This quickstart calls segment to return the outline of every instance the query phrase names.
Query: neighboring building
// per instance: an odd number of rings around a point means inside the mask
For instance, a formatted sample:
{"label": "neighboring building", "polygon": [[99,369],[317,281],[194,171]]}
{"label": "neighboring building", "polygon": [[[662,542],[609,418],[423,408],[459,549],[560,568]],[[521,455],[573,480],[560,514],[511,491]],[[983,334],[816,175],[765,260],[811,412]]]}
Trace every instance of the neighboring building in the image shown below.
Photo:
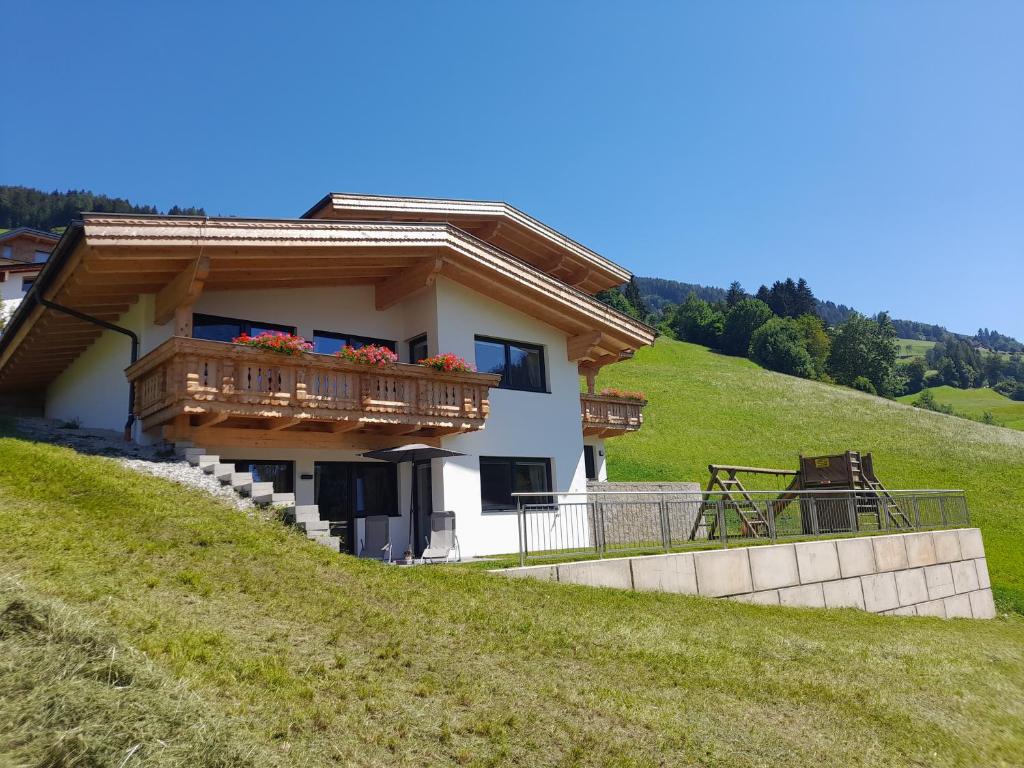
{"label": "neighboring building", "polygon": [[[324,198],[300,219],[276,220],[88,214],[67,230],[29,297],[0,338],[0,392],[44,391],[46,416],[80,421],[83,426],[119,429],[126,423],[130,378],[134,386],[134,440],[186,440],[236,462],[307,504],[319,504],[321,517],[340,524],[349,549],[357,550],[365,515],[389,514],[394,551],[402,552],[414,527],[413,549],[421,550],[430,510],[453,510],[463,556],[517,551],[518,535],[513,490],[585,491],[587,475],[604,480],[604,438],[640,428],[642,403],[593,394],[593,377],[602,366],[625,359],[655,339],[653,329],[604,305],[593,294],[629,280],[630,272],[504,203],[333,194]],[[430,444],[466,454],[420,465],[390,465],[360,458],[363,451],[413,442]],[[297,333],[314,343],[316,353],[290,357],[229,343],[236,335],[264,330]],[[375,342],[390,346],[402,361],[390,369],[366,367],[327,356],[341,346]],[[445,351],[464,357],[483,373],[447,374],[409,363]],[[55,309],[51,302],[123,328],[137,335],[140,358],[129,370],[129,341],[124,335]],[[580,394],[581,375],[589,384],[589,394]]]}
{"label": "neighboring building", "polygon": [[9,316],[21,301],[32,285],[59,239],[55,234],[25,227],[0,232],[0,299],[5,316]]}

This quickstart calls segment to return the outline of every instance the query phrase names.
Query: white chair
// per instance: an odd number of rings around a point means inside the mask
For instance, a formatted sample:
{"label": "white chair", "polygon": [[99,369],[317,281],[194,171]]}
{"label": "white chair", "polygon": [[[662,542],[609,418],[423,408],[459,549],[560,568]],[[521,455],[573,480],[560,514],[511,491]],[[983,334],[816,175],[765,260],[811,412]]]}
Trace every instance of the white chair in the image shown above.
{"label": "white chair", "polygon": [[386,516],[371,516],[364,519],[364,540],[361,541],[360,556],[384,560],[391,563],[392,545],[390,535],[390,518]]}
{"label": "white chair", "polygon": [[422,555],[422,561],[426,563],[461,562],[461,555],[458,540],[455,531],[455,513],[451,511],[443,511],[430,514],[430,534],[426,541],[427,546]]}

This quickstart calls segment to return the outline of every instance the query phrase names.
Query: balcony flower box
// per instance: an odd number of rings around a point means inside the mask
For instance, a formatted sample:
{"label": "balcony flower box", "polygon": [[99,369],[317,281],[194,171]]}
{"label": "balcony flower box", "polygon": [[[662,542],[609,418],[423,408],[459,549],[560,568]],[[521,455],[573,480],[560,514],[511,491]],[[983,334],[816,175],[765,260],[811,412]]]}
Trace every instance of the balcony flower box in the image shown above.
{"label": "balcony flower box", "polygon": [[291,356],[296,356],[312,350],[312,344],[306,341],[303,337],[290,334],[274,332],[264,332],[254,336],[243,334],[234,338],[233,343],[252,347]]}
{"label": "balcony flower box", "polygon": [[374,344],[368,344],[357,348],[347,345],[334,353],[335,356],[353,363],[381,368],[388,368],[394,366],[398,359],[397,354],[388,347]]}
{"label": "balcony flower box", "polygon": [[452,353],[442,353],[419,360],[418,364],[426,366],[445,373],[461,372],[475,372],[475,367],[467,362],[465,359]]}

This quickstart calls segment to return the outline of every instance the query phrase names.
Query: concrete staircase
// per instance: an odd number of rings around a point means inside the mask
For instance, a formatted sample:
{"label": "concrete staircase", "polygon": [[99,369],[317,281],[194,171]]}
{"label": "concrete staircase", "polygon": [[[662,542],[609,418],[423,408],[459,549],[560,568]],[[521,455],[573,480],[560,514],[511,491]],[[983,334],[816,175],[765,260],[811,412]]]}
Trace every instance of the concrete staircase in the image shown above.
{"label": "concrete staircase", "polygon": [[302,530],[309,539],[336,551],[340,551],[340,537],[330,535],[328,522],[320,519],[317,505],[296,505],[294,493],[274,493],[272,482],[255,482],[251,472],[236,472],[234,464],[221,463],[219,456],[208,454],[206,450],[186,442],[174,443],[175,453],[191,465],[216,478],[224,485],[230,485],[239,495],[250,498],[257,505],[267,507],[271,506],[284,507],[284,521]]}

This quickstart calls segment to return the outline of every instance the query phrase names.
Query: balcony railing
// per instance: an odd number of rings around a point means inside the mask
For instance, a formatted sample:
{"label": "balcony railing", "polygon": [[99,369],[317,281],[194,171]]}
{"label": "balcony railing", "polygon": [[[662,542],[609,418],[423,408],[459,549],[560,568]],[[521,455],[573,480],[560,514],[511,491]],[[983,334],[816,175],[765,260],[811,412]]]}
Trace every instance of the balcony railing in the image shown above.
{"label": "balcony railing", "polygon": [[410,434],[432,437],[482,429],[489,411],[488,392],[500,380],[497,375],[473,373],[445,373],[419,365],[399,364],[386,368],[370,367],[326,355],[307,353],[291,356],[234,344],[173,336],[127,369],[126,375],[135,385],[135,412],[145,430],[172,423],[187,430],[208,427],[257,429],[294,432],[358,432],[389,435]]}
{"label": "balcony railing", "polygon": [[612,396],[582,393],[580,399],[583,432],[585,436],[611,437],[640,429],[643,423],[642,409],[647,402]]}

